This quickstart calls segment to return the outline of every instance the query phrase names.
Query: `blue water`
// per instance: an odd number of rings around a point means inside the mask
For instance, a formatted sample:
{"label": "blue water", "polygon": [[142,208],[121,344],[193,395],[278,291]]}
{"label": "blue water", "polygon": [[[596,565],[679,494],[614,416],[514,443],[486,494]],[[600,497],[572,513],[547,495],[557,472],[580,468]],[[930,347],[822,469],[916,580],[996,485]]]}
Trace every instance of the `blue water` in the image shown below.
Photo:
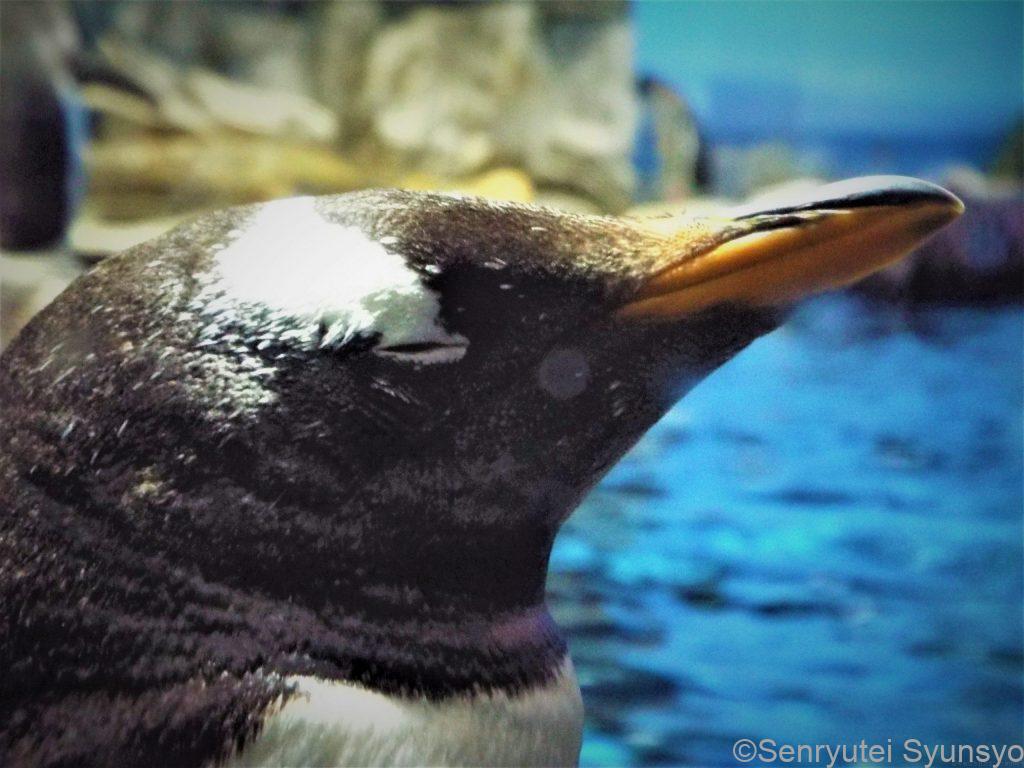
{"label": "blue water", "polygon": [[808,305],[785,327],[758,342],[691,392],[621,463],[569,521],[554,550],[549,592],[554,614],[568,634],[587,706],[583,765],[734,765],[731,744],[740,737],[793,743],[855,743],[917,738],[926,743],[1024,742],[1024,555],[1022,430],[1024,315],[1019,309],[933,311],[908,315],[846,297],[829,297]]}

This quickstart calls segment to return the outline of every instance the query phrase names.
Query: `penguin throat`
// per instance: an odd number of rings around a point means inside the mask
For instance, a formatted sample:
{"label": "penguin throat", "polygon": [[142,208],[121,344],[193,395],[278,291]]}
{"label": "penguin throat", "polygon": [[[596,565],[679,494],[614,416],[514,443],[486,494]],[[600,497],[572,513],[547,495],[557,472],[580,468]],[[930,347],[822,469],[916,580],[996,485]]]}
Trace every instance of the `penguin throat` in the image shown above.
{"label": "penguin throat", "polygon": [[[510,528],[501,532],[472,538],[472,546],[438,535],[437,543],[410,536],[388,537],[385,552],[363,553],[357,569],[347,557],[321,563],[323,576],[305,584],[300,593],[290,590],[275,595],[276,601],[297,605],[306,604],[330,632],[324,655],[342,660],[335,676],[387,692],[440,697],[472,690],[520,690],[548,682],[568,650],[544,602],[544,583],[549,548],[544,541],[530,541]],[[416,550],[405,550],[407,539]],[[384,539],[381,531],[373,538]]]}
{"label": "penguin throat", "polygon": [[428,645],[446,645],[452,648],[473,648],[510,651],[526,646],[547,643],[559,633],[546,607],[540,605],[533,607],[492,616],[461,616],[442,619],[416,618],[402,620],[355,618],[341,622],[344,627],[366,635],[374,635],[385,631],[401,645],[421,643]]}
{"label": "penguin throat", "polygon": [[442,619],[347,616],[328,623],[328,634],[318,634],[318,628],[304,642],[319,649],[306,663],[288,671],[317,675],[323,678],[357,683],[370,689],[396,695],[440,699],[473,691],[516,691],[530,689],[550,682],[567,655],[567,646],[544,605],[533,608],[492,617],[447,617]]}

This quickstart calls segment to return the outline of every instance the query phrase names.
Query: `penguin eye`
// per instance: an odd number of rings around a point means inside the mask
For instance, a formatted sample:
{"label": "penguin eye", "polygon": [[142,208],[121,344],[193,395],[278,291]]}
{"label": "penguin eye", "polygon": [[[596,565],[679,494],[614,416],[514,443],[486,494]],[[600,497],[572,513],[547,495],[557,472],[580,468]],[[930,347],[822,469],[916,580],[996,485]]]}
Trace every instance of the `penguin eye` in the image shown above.
{"label": "penguin eye", "polygon": [[468,346],[468,340],[455,334],[448,342],[432,341],[405,343],[376,347],[375,353],[392,359],[421,364],[449,363],[458,361],[464,356]]}
{"label": "penguin eye", "polygon": [[393,345],[381,348],[381,351],[393,354],[411,355],[429,353],[440,349],[444,349],[452,346],[434,342],[423,342],[419,343],[413,343]]}

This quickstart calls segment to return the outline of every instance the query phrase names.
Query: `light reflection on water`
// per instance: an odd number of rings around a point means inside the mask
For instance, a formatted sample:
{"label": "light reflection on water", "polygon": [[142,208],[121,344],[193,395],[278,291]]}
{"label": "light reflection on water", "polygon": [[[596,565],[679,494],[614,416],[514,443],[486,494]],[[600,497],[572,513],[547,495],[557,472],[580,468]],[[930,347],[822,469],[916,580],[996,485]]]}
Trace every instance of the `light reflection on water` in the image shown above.
{"label": "light reflection on water", "polygon": [[907,316],[846,297],[829,297],[807,305],[786,327],[761,340],[694,390],[621,463],[567,524],[554,549],[549,595],[556,618],[568,634],[588,707],[583,765],[659,764],[732,765],[731,744],[740,737],[798,743],[900,742],[909,737],[936,744],[1022,741],[1022,636],[1024,597],[1022,506],[1022,313],[1019,309],[930,311]]}

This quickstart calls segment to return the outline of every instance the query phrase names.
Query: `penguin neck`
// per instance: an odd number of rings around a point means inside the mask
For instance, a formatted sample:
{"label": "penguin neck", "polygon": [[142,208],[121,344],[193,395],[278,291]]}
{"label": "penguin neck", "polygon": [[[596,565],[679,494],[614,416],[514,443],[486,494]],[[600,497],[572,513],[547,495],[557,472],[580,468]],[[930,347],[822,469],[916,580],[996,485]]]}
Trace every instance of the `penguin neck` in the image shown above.
{"label": "penguin neck", "polygon": [[[421,559],[413,559],[414,571],[399,567],[405,560],[392,550],[373,559],[308,557],[301,561],[290,554],[297,542],[278,539],[273,554],[257,562],[249,553],[247,570],[226,547],[186,547],[174,539],[136,533],[126,542],[110,537],[109,519],[85,518],[77,528],[56,527],[53,536],[88,539],[95,551],[109,552],[111,568],[122,569],[123,581],[132,588],[121,599],[120,612],[133,621],[160,622],[171,620],[159,613],[163,594],[174,594],[186,626],[167,625],[167,631],[150,633],[152,655],[173,654],[181,633],[189,635],[196,647],[195,657],[214,669],[229,671],[258,667],[281,676],[304,675],[327,681],[351,683],[385,694],[439,700],[481,692],[515,693],[543,688],[555,680],[567,657],[567,647],[543,601],[546,552],[540,570],[505,576],[504,589],[495,589],[490,571],[462,573],[477,561],[449,550],[447,560],[439,558],[441,549],[424,545]],[[230,604],[232,620],[227,630],[217,621]],[[319,555],[341,544],[326,540]],[[122,658],[134,658],[126,647]],[[461,582],[464,592],[451,591]],[[506,571],[517,571],[505,560]]]}
{"label": "penguin neck", "polygon": [[[226,447],[224,461],[208,460],[209,485],[162,465],[139,472],[133,492],[119,496],[124,512],[113,516],[104,504],[105,484],[75,477],[49,481],[37,478],[41,489],[86,509],[80,521],[124,572],[131,591],[122,601],[122,612],[141,620],[161,605],[154,588],[174,574],[176,602],[188,606],[186,631],[201,644],[213,667],[264,666],[272,671],[354,682],[379,691],[439,698],[477,690],[525,690],[550,683],[566,656],[566,646],[544,604],[544,583],[558,520],[509,514],[459,515],[471,502],[452,510],[435,507],[415,511],[399,504],[338,514],[331,499],[315,505],[295,494],[289,497],[271,483],[251,488],[252,477],[274,474],[261,462],[260,473],[246,470],[240,483],[221,480],[226,465],[250,467]],[[209,626],[227,603],[241,620],[231,631],[236,640],[226,644]],[[61,536],[81,536],[81,531],[58,529]],[[154,497],[153,489],[184,487]],[[132,568],[154,576],[141,580]]]}
{"label": "penguin neck", "polygon": [[491,613],[461,613],[454,609],[447,611],[407,611],[396,614],[343,607],[326,609],[320,616],[328,630],[325,646],[331,656],[338,661],[338,670],[326,676],[355,682],[381,692],[441,699],[474,691],[524,691],[549,684],[567,658],[567,647],[544,603],[532,606]]}
{"label": "penguin neck", "polygon": [[329,620],[329,624],[350,639],[362,643],[370,643],[385,650],[389,647],[407,649],[419,647],[440,650],[495,653],[511,657],[523,652],[531,653],[539,648],[550,647],[557,651],[564,650],[564,644],[554,621],[544,604],[500,614],[438,617],[410,614],[403,617],[391,617],[379,615],[366,615],[340,614]]}
{"label": "penguin neck", "polygon": [[250,558],[246,567],[227,558],[204,558],[204,572],[219,583],[301,610],[301,618],[288,630],[289,644],[319,649],[333,668],[321,667],[329,678],[351,680],[385,692],[441,697],[476,690],[525,690],[549,683],[565,660],[567,647],[544,603],[545,577],[554,531],[505,522],[447,530],[435,523],[430,537],[423,537],[424,517],[405,513],[406,529],[393,522],[377,528],[373,519],[360,529],[347,525],[331,526],[314,546],[309,540],[279,536],[271,553],[257,563]]}
{"label": "penguin neck", "polygon": [[567,647],[544,602],[547,547],[535,563],[523,544],[497,536],[486,549],[421,546],[416,558],[409,558],[400,548],[353,572],[335,572],[330,582],[341,584],[317,612],[343,641],[340,653],[370,662],[371,674],[358,678],[375,688],[389,690],[440,695],[478,689],[518,690],[548,683],[566,659]]}

